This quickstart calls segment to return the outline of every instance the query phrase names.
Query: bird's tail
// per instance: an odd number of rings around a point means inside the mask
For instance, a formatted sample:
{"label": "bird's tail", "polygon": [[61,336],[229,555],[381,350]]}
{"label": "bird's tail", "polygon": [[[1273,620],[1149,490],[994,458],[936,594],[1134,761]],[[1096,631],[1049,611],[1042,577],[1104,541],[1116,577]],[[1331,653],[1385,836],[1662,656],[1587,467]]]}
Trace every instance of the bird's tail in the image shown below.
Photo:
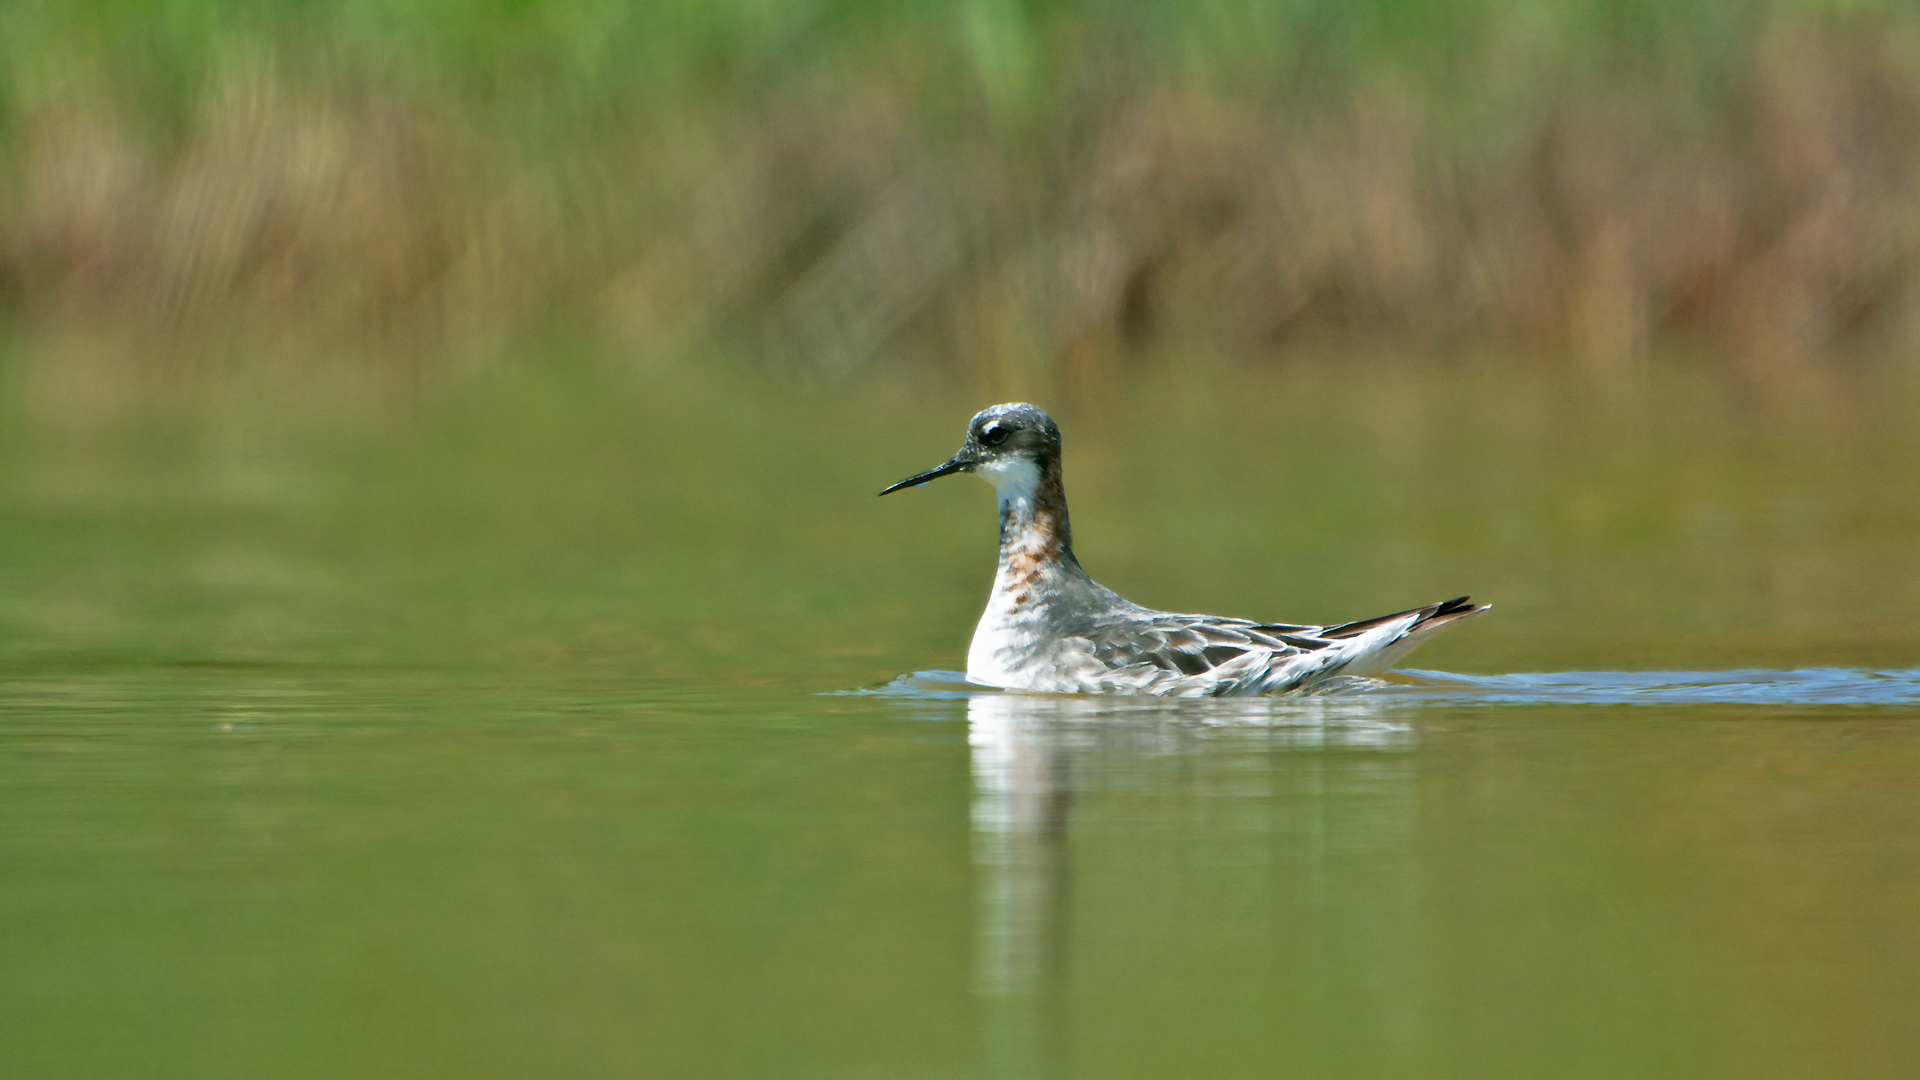
{"label": "bird's tail", "polygon": [[1342,673],[1350,675],[1374,675],[1390,669],[1443,626],[1485,612],[1492,605],[1474,605],[1466,595],[1448,601],[1402,612],[1327,628],[1317,636],[1331,640],[1355,639],[1378,633],[1381,640],[1348,665]]}

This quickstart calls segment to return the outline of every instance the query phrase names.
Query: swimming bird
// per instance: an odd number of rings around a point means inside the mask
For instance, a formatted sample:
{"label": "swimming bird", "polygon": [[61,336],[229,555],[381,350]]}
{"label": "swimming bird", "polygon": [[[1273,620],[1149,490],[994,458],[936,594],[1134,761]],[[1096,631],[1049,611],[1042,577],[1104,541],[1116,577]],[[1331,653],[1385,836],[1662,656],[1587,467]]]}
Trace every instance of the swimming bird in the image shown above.
{"label": "swimming bird", "polygon": [[1387,670],[1444,625],[1488,610],[1464,597],[1380,617],[1330,626],[1259,622],[1236,618],[1162,612],[1135,605],[1093,581],[1074,556],[1061,468],[1061,435],[1053,419],[1034,405],[1013,402],[988,408],[972,418],[962,448],[947,462],[881,490],[882,496],[956,473],[974,473],[993,483],[998,495],[1000,542],[998,572],[968,652],[967,677],[973,682],[1010,689],[1073,693],[1124,692],[1182,696],[1267,694],[1312,690],[1338,678],[1368,676]]}

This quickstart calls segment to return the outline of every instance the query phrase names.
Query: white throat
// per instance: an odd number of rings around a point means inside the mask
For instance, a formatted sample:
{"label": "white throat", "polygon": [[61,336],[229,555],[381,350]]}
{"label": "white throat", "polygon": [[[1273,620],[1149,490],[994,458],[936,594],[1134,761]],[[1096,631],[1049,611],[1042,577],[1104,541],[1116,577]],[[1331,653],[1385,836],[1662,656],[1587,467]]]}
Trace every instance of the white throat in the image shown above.
{"label": "white throat", "polygon": [[981,465],[974,471],[996,487],[1000,511],[1005,514],[1010,511],[1016,520],[1029,520],[1033,517],[1035,500],[1040,482],[1040,471],[1034,462],[1024,457],[1006,457]]}

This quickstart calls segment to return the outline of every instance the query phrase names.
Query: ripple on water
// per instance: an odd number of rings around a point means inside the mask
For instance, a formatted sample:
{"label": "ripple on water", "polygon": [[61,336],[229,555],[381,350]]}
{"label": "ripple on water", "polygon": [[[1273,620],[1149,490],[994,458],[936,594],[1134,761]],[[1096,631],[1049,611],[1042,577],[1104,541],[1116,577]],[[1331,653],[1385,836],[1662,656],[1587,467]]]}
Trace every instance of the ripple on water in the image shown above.
{"label": "ripple on water", "polygon": [[[1674,704],[1825,705],[1902,706],[1920,704],[1920,669],[1884,670],[1819,668],[1788,671],[1762,670],[1625,672],[1613,671],[1540,673],[1482,676],[1418,670],[1396,671],[1388,680],[1350,679],[1310,697],[1291,696],[1265,699],[1267,711],[1280,702],[1327,704],[1329,699],[1412,705]],[[922,700],[950,700],[1007,692],[968,682],[964,673],[938,670],[909,673],[881,686],[852,693]],[[1108,696],[1078,700],[1099,701],[1103,712],[1167,706],[1167,699]]]}

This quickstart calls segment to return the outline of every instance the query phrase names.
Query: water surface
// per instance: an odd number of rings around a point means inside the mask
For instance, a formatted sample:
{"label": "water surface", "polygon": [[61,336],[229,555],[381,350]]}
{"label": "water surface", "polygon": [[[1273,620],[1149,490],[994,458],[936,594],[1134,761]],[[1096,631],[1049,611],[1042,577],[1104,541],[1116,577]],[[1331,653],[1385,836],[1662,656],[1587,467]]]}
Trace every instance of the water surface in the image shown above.
{"label": "water surface", "polygon": [[1262,457],[1253,405],[1219,404],[1179,470],[1156,449],[1200,421],[1166,396],[1067,423],[1080,556],[1101,580],[1157,606],[1334,621],[1473,590],[1497,609],[1418,654],[1419,669],[1357,693],[1262,701],[1172,702],[978,692],[952,674],[991,571],[991,500],[965,484],[878,503],[871,491],[945,456],[969,410],[884,398],[786,411],[778,401],[525,385],[346,421],[242,398],[182,415],[21,406],[0,448],[0,1056],[18,1076],[686,1076],[691,1077],[1906,1076],[1920,1044],[1920,657],[1909,634],[1917,575],[1907,443],[1785,440],[1645,418],[1629,445],[1613,429],[1532,428],[1533,402],[1457,435],[1460,397],[1361,403],[1294,385],[1257,401],[1288,424],[1289,456]]}

